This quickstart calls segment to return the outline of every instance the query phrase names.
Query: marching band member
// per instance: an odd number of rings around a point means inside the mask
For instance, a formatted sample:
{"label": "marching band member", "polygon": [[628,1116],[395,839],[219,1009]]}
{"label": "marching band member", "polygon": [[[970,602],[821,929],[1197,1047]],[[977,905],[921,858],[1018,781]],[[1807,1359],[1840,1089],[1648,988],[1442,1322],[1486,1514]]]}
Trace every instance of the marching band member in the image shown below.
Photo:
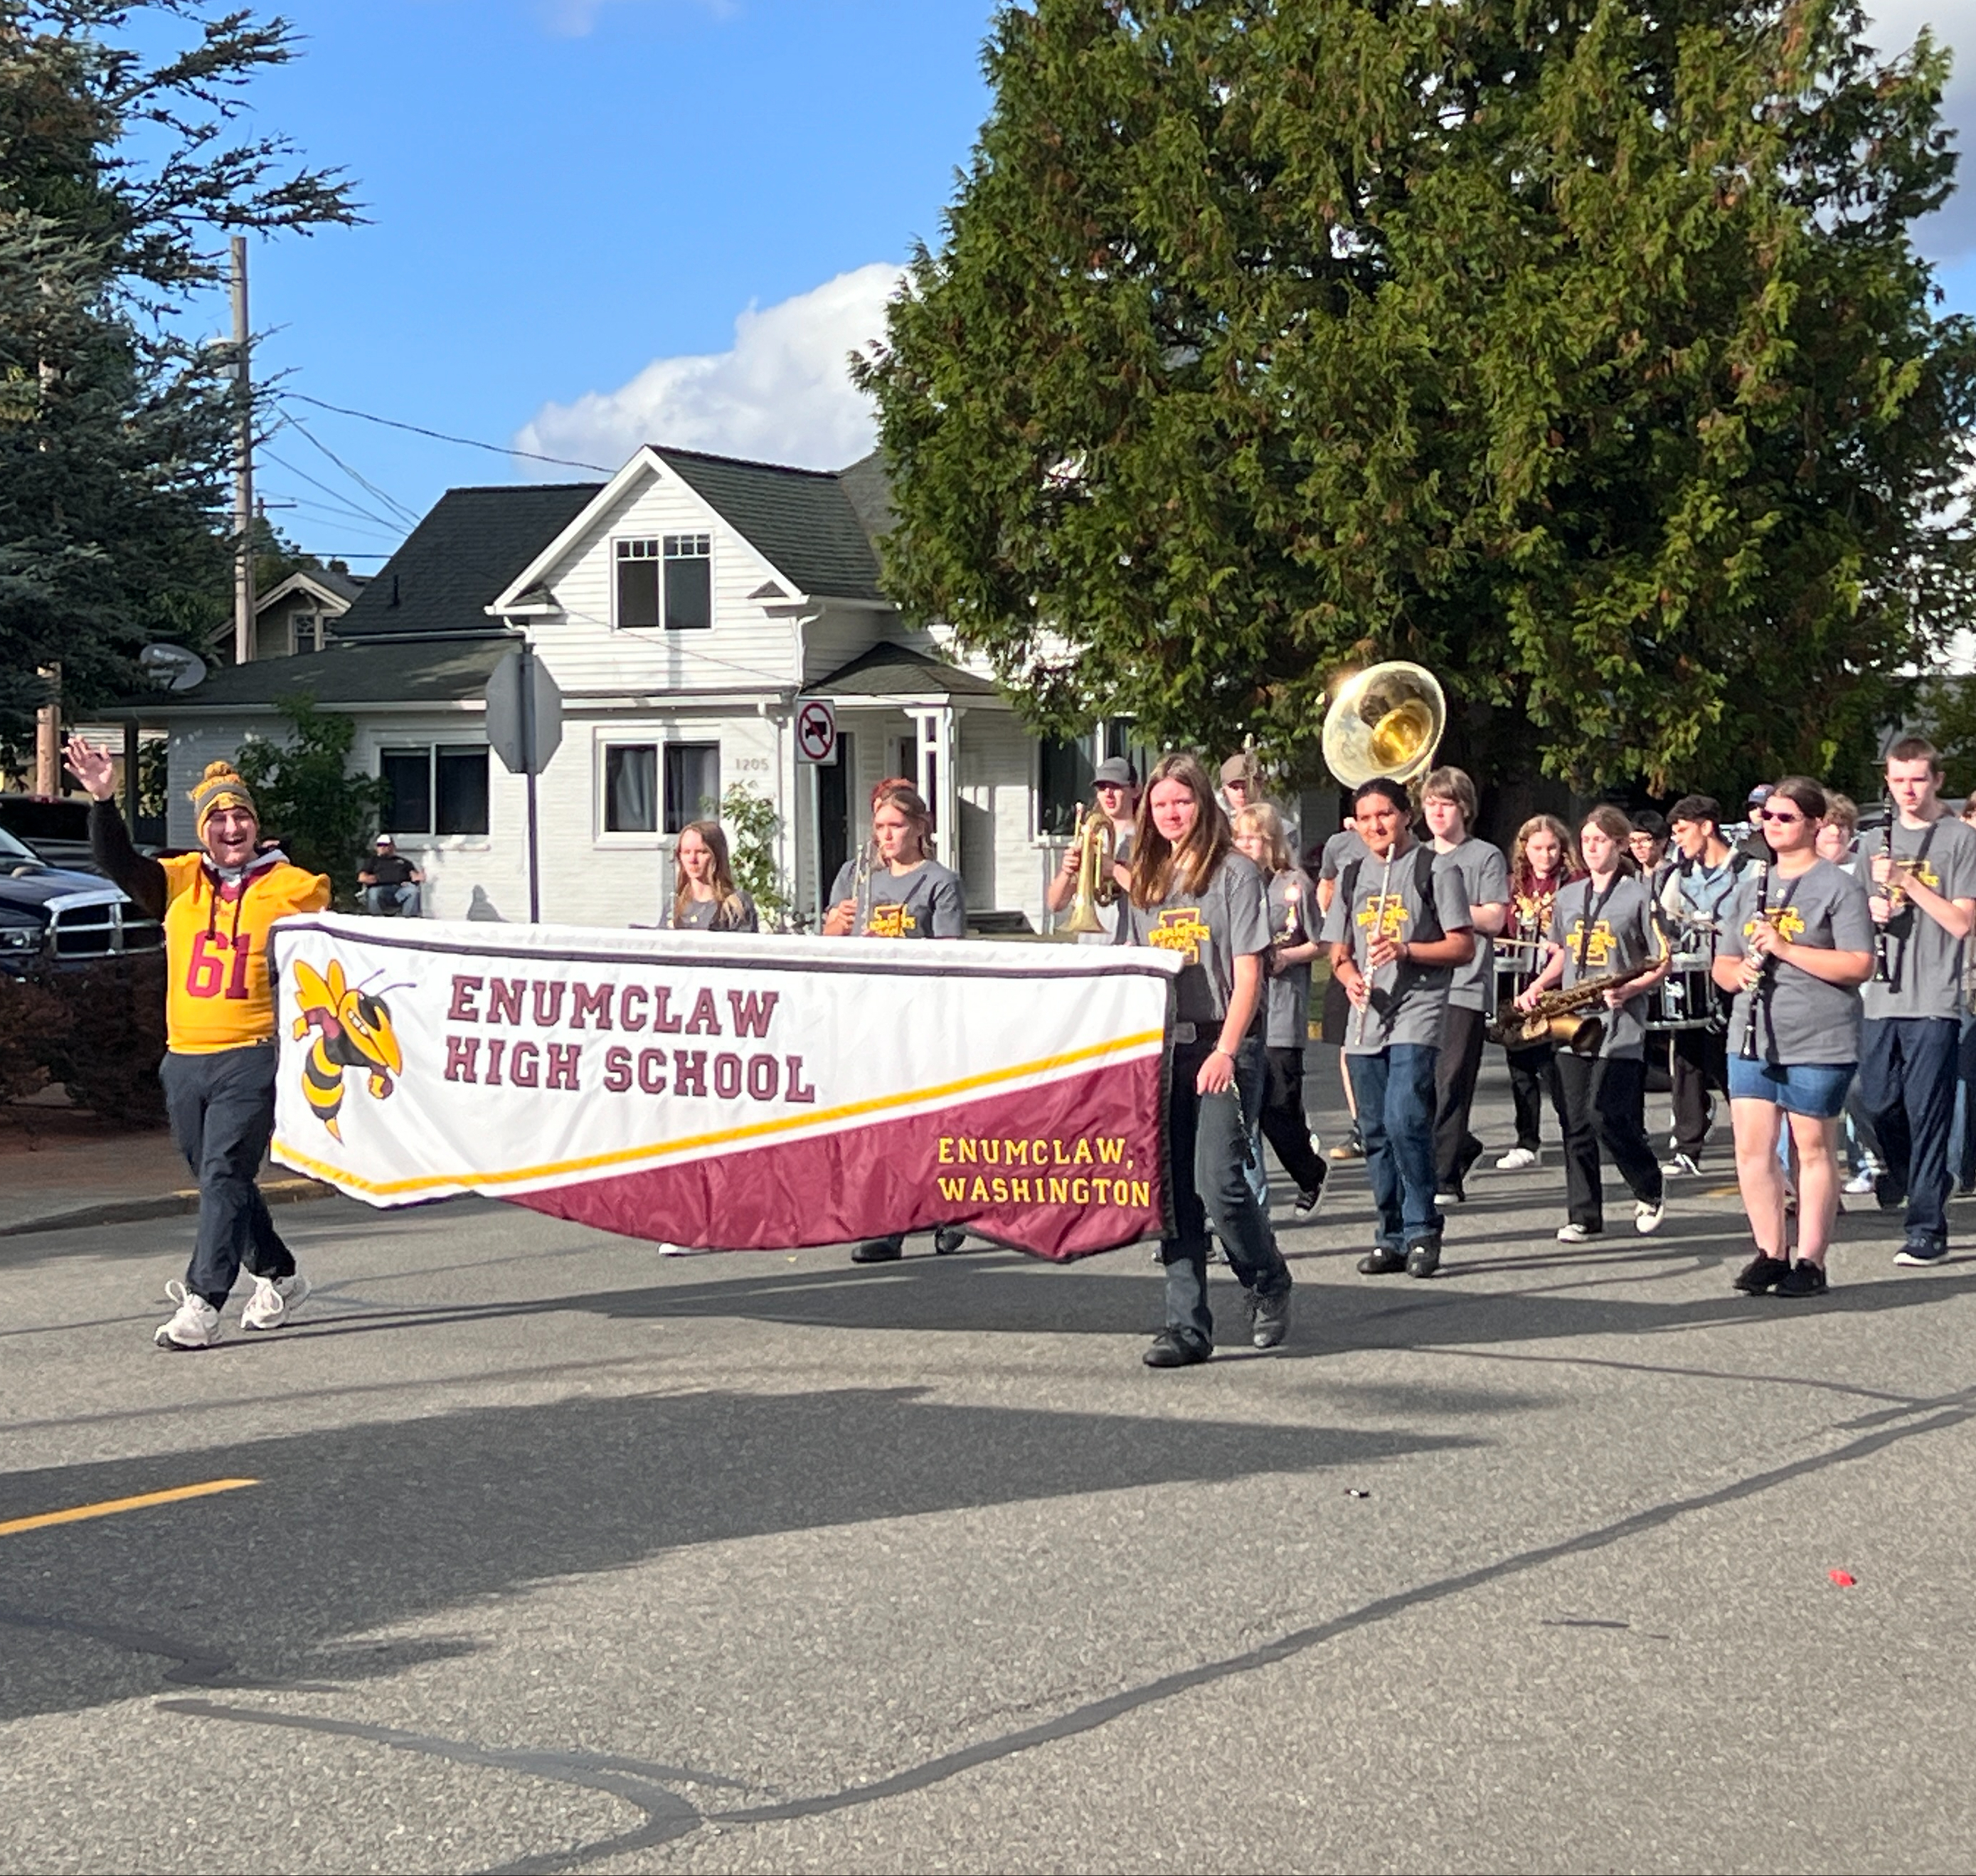
{"label": "marching band member", "polygon": [[1863,986],[1865,1021],[1859,1080],[1884,1163],[1877,1193],[1883,1210],[1906,1202],[1905,1238],[1895,1261],[1905,1266],[1933,1266],[1947,1256],[1948,1145],[1952,1118],[1961,1004],[1964,948],[1976,910],[1976,833],[1948,814],[1937,797],[1941,775],[1938,752],[1925,739],[1911,736],[1896,741],[1886,753],[1885,775],[1896,812],[1871,863],[1871,908],[1886,962]]}
{"label": "marching band member", "polygon": [[1465,1178],[1484,1148],[1469,1125],[1487,1025],[1494,1005],[1494,940],[1507,923],[1510,895],[1507,866],[1498,848],[1471,835],[1478,804],[1473,780],[1458,767],[1433,770],[1422,787],[1422,809],[1435,850],[1460,875],[1469,901],[1470,923],[1476,937],[1474,957],[1453,972],[1437,1066],[1434,1139],[1437,1199],[1465,1200]]}
{"label": "marching band member", "polygon": [[[1839,1136],[1843,1169],[1847,1175],[1842,1186],[1842,1205],[1844,1195],[1860,1195],[1873,1192],[1881,1168],[1870,1119],[1863,1105],[1856,1073],[1847,1091]],[[1826,790],[1826,816],[1817,829],[1816,848],[1819,856],[1863,884],[1867,869],[1856,853],[1855,842],[1859,816],[1856,804],[1843,792]]]}
{"label": "marching band member", "polygon": [[1438,1268],[1444,1221],[1436,1202],[1433,1139],[1436,1065],[1452,973],[1474,955],[1469,898],[1458,871],[1411,835],[1411,803],[1401,784],[1378,776],[1360,785],[1353,799],[1358,831],[1368,852],[1343,869],[1322,935],[1331,944],[1330,962],[1353,1007],[1345,1057],[1353,1083],[1378,1226],[1375,1247],[1357,1266],[1368,1276],[1402,1271],[1424,1279]]}
{"label": "marching band member", "polygon": [[[841,867],[831,890],[832,907],[824,927],[825,935],[957,940],[965,936],[965,913],[960,881],[954,873],[930,858],[926,846],[932,822],[927,805],[912,783],[900,777],[878,783],[871,795],[871,865],[854,860]],[[904,1232],[861,1242],[851,1253],[854,1263],[895,1261],[903,1255]],[[967,1234],[960,1227],[940,1227],[934,1234],[936,1254],[946,1255],[960,1248]]]}
{"label": "marching band member", "polygon": [[[1720,930],[1748,862],[1721,836],[1720,804],[1710,796],[1691,793],[1675,802],[1669,816],[1677,856],[1672,874],[1685,930],[1707,938],[1711,965]],[[1675,1127],[1674,1151],[1662,1170],[1673,1176],[1698,1176],[1711,1124],[1712,1093],[1727,1093],[1726,1042],[1720,1027],[1676,1030],[1672,1037],[1671,1076]]]}
{"label": "marching band member", "polygon": [[[1556,893],[1562,886],[1582,876],[1582,869],[1566,825],[1553,815],[1539,813],[1523,823],[1513,842],[1510,865],[1510,919],[1519,947],[1527,947],[1523,975],[1527,981],[1541,968],[1535,952],[1548,942]],[[1553,1045],[1547,1039],[1523,1046],[1505,1045],[1517,1136],[1516,1145],[1496,1162],[1498,1169],[1510,1171],[1533,1168],[1540,1162],[1540,1115],[1546,1098],[1558,1116],[1561,1132],[1566,1123],[1555,1070]]]}
{"label": "marching band member", "polygon": [[1651,886],[1661,867],[1668,846],[1668,820],[1652,809],[1643,809],[1629,816],[1632,832],[1628,843],[1629,852],[1638,869],[1640,878]]}
{"label": "marching band member", "polygon": [[[1341,983],[1334,974],[1328,979],[1321,1011],[1320,1034],[1322,1042],[1337,1048],[1339,1077],[1352,1125],[1348,1138],[1331,1148],[1329,1156],[1332,1160],[1346,1161],[1365,1157],[1352,1081],[1342,1049],[1350,1024],[1351,1006]],[[1355,817],[1347,813],[1341,830],[1325,842],[1317,872],[1316,889],[1320,915],[1328,915],[1342,867],[1364,856],[1366,850],[1358,834]]]}
{"label": "marching band member", "polygon": [[751,897],[734,884],[726,833],[716,820],[691,822],[680,832],[675,847],[675,890],[665,910],[664,924],[670,928],[753,933],[759,931],[758,913]]}
{"label": "marching band member", "polygon": [[1260,1114],[1260,1129],[1297,1188],[1295,1211],[1307,1215],[1319,1202],[1328,1169],[1314,1150],[1303,1097],[1303,1055],[1308,1037],[1311,964],[1319,948],[1312,931],[1313,892],[1309,881],[1293,863],[1281,818],[1270,803],[1260,803],[1242,810],[1234,819],[1233,844],[1264,876],[1271,942],[1265,957],[1265,1090]]}
{"label": "marching band member", "polygon": [[185,1351],[210,1347],[222,1337],[221,1312],[242,1266],[255,1278],[255,1294],[242,1310],[241,1327],[257,1332],[282,1327],[305,1304],[311,1287],[275,1228],[255,1181],[273,1129],[277,1011],[266,958],[268,927],[283,915],[322,910],[331,901],[329,880],[289,864],[280,851],[257,852],[259,816],[245,782],[226,763],[209,763],[191,796],[201,851],[157,860],[137,854],[114,800],[117,779],[110,756],[77,737],[69,739],[64,759],[93,801],[89,818],[92,853],[105,872],[147,915],[162,921],[166,941],[167,1052],[160,1068],[174,1141],[195,1173],[200,1195],[196,1241],[183,1283],[166,1286],[177,1309],[153,1335],[158,1347]]}
{"label": "marching band member", "polygon": [[[1605,992],[1602,1034],[1596,1057],[1559,1050],[1555,1057],[1565,1130],[1568,1220],[1556,1235],[1561,1243],[1582,1244],[1603,1231],[1600,1152],[1602,1146],[1635,1196],[1635,1228],[1643,1235],[1658,1230],[1665,1215],[1664,1177],[1645,1132],[1645,996],[1665,974],[1668,960],[1663,954],[1658,965]],[[1542,974],[1517,1001],[1527,1009],[1548,989],[1649,965],[1655,948],[1651,900],[1628,852],[1631,825],[1619,809],[1604,804],[1592,809],[1579,830],[1579,844],[1588,875],[1557,892],[1550,939],[1556,948]]]}
{"label": "marching band member", "polygon": [[[1734,993],[1727,1070],[1740,1190],[1756,1242],[1756,1255],[1733,1282],[1747,1294],[1816,1295],[1826,1290],[1826,1257],[1839,1202],[1835,1134],[1859,1053],[1862,1018],[1859,986],[1873,971],[1873,926],[1864,887],[1818,853],[1816,839],[1827,806],[1823,790],[1806,777],[1790,777],[1777,784],[1759,812],[1773,859],[1767,878],[1747,877],[1738,886],[1722,925],[1712,973],[1719,987]],[[1797,1260],[1788,1255],[1785,1168],[1779,1155],[1780,1116],[1797,1157]]]}
{"label": "marching band member", "polygon": [[[1129,884],[1128,866],[1140,791],[1136,770],[1128,758],[1115,756],[1099,763],[1094,773],[1094,812],[1108,818],[1113,829],[1115,882],[1122,892]],[[1079,845],[1074,840],[1066,849],[1062,866],[1052,877],[1044,896],[1047,911],[1059,915],[1072,903],[1076,892],[1081,857]],[[1097,905],[1095,915],[1105,925],[1104,931],[1079,933],[1078,942],[1106,945],[1115,941],[1118,913],[1115,900],[1112,905]]]}
{"label": "marching band member", "polygon": [[1214,1347],[1207,1283],[1207,1225],[1210,1218],[1251,1312],[1254,1346],[1267,1349],[1283,1341],[1290,1320],[1291,1278],[1251,1190],[1247,1167],[1263,1084],[1263,957],[1270,947],[1266,895],[1256,869],[1235,847],[1205,770],[1192,754],[1170,753],[1154,766],[1141,800],[1127,896],[1117,941],[1171,951],[1186,961],[1177,985],[1177,1021],[1169,1075],[1167,1136],[1174,1235],[1160,1245],[1166,1274],[1167,1325],[1142,1357],[1151,1367],[1176,1367],[1207,1361]]}

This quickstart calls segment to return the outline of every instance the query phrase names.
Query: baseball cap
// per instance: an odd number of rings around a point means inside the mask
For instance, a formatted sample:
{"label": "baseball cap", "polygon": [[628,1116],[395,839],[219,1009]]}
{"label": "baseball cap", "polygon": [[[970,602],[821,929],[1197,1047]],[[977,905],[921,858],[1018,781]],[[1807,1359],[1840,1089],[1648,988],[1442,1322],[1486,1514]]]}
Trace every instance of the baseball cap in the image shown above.
{"label": "baseball cap", "polygon": [[1252,756],[1246,751],[1230,756],[1221,765],[1219,780],[1223,786],[1237,781],[1253,786],[1256,779],[1256,767]]}
{"label": "baseball cap", "polygon": [[1112,757],[1099,762],[1094,773],[1094,784],[1108,784],[1122,786],[1136,786],[1138,780],[1135,767],[1128,759],[1122,757]]}
{"label": "baseball cap", "polygon": [[1765,803],[1773,792],[1773,786],[1770,784],[1758,784],[1750,790],[1747,798],[1747,805],[1752,806],[1760,806]]}
{"label": "baseball cap", "polygon": [[374,840],[374,848],[384,848],[393,846],[394,843],[392,836],[387,833],[380,833]]}

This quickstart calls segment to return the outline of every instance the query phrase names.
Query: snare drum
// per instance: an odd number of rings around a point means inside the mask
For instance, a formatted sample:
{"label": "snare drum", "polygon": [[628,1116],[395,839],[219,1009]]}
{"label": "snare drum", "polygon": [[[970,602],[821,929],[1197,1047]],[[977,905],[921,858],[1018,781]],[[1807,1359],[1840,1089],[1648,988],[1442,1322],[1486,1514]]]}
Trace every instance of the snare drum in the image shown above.
{"label": "snare drum", "polygon": [[1646,1027],[1649,1034],[1721,1028],[1726,1027],[1718,994],[1712,979],[1710,959],[1704,952],[1675,953],[1668,976],[1650,993]]}

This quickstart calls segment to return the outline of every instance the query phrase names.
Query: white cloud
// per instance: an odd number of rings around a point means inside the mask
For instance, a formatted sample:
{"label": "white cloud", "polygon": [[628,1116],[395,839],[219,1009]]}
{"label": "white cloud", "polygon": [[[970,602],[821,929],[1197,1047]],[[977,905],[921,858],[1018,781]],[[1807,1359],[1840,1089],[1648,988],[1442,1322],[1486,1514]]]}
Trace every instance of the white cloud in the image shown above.
{"label": "white cloud", "polygon": [[546,404],[513,440],[518,449],[615,467],[646,443],[663,443],[810,467],[841,468],[869,450],[875,437],[872,408],[848,379],[847,356],[883,335],[885,308],[902,275],[897,265],[874,262],[764,310],[751,306],[736,318],[733,347],[723,353],[658,358],[615,391],[588,392],[569,404]]}

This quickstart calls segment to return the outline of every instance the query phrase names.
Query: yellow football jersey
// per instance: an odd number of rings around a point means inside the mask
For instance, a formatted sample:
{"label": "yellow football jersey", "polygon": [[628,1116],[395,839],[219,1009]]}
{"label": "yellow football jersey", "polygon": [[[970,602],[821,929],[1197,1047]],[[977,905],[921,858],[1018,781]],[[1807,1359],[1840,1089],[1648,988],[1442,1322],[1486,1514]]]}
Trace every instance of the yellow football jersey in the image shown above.
{"label": "yellow football jersey", "polygon": [[166,948],[168,1047],[176,1053],[209,1053],[270,1040],[275,1036],[275,1016],[267,958],[268,929],[280,917],[325,908],[331,898],[329,880],[275,858],[249,870],[235,886],[218,882],[200,854],[186,854],[163,859],[168,895],[163,924]]}

